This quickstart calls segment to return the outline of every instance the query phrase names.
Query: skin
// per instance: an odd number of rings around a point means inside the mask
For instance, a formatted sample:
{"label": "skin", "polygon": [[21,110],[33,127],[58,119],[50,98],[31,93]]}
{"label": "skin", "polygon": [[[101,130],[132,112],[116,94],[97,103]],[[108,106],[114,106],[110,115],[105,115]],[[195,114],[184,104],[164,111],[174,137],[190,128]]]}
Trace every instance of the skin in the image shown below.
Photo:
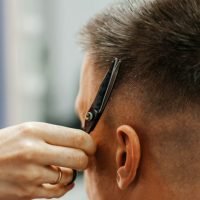
{"label": "skin", "polygon": [[[94,157],[90,160],[90,164],[88,168],[85,172],[86,189],[88,193],[89,199],[102,200],[109,199],[111,195],[113,199],[123,199],[126,195],[122,190],[127,187],[136,174],[136,172],[140,158],[140,147],[137,135],[132,138],[135,146],[138,147],[134,149],[137,151],[137,155],[128,162],[128,166],[132,161],[132,159],[136,161],[135,165],[125,170],[120,164],[122,161],[122,155],[126,146],[122,143],[123,137],[123,130],[131,127],[126,126],[113,127],[105,121],[106,109],[105,112],[98,123],[95,129],[91,134],[97,145],[97,151]],[[86,54],[83,65],[81,76],[79,93],[77,97],[76,105],[76,109],[82,123],[84,123],[84,117],[94,98],[104,75],[102,74],[97,75],[94,69],[93,63],[91,58]],[[126,178],[121,177],[127,176],[126,171],[131,169],[132,175]],[[130,133],[135,132],[131,129]],[[131,134],[128,135],[132,137]]]}
{"label": "skin", "polygon": [[[141,200],[172,200],[180,200],[191,199],[188,197],[193,197],[194,200],[199,198],[198,186],[193,185],[192,190],[189,188],[182,188],[170,183],[168,179],[160,172],[158,163],[163,161],[155,161],[154,155],[152,153],[151,149],[154,145],[150,148],[149,145],[151,145],[148,135],[153,136],[154,132],[164,128],[164,123],[156,124],[151,128],[145,121],[142,122],[140,114],[139,105],[136,101],[131,105],[132,111],[134,115],[129,116],[127,113],[129,113],[130,103],[127,99],[123,99],[124,94],[122,92],[127,90],[121,90],[119,95],[114,98],[109,100],[108,104],[100,120],[91,135],[97,145],[97,150],[94,156],[90,159],[90,163],[85,173],[85,180],[87,192],[90,200],[106,200],[111,198],[117,200],[128,199]],[[97,72],[96,67],[93,63],[92,57],[86,54],[83,64],[80,83],[80,88],[76,103],[76,108],[83,125],[84,122],[84,117],[90,107],[97,92],[101,82],[106,72],[101,73]],[[109,113],[113,113],[114,119],[112,117]]]}
{"label": "skin", "polygon": [[[0,199],[5,200],[22,200],[38,198],[58,198],[73,188],[74,184],[68,185],[68,184],[72,179],[72,170],[69,168],[80,170],[87,169],[89,157],[94,154],[96,147],[94,142],[91,137],[82,131],[49,124],[36,122],[29,122],[0,130]],[[55,184],[59,174],[55,166],[61,167],[62,173],[62,177],[59,184]]]}

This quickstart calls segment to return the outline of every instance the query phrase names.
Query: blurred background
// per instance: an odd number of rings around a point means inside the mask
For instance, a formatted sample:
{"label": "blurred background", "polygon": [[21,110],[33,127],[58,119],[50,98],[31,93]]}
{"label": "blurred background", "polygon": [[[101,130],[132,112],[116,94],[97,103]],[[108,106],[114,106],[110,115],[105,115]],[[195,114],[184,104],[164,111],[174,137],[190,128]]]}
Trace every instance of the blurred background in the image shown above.
{"label": "blurred background", "polygon": [[[83,53],[77,43],[77,34],[81,27],[86,23],[89,18],[108,4],[112,0],[103,0],[99,1],[89,0],[0,0],[0,128],[11,125],[27,121],[40,121],[73,127],[79,127],[79,123],[74,110],[74,104],[79,84],[79,76]],[[81,175],[77,181],[77,185],[73,191],[60,199],[77,200],[83,200],[87,199],[85,194]]]}

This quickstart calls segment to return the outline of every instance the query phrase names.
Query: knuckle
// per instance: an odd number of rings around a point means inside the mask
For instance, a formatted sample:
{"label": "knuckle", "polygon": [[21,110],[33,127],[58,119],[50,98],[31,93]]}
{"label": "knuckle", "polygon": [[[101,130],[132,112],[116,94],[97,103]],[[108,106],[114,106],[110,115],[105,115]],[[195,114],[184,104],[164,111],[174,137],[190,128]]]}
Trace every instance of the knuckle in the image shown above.
{"label": "knuckle", "polygon": [[25,191],[19,191],[17,195],[15,195],[19,198],[17,199],[28,199],[29,198],[27,194],[26,195]]}
{"label": "knuckle", "polygon": [[88,154],[89,154],[93,155],[96,151],[96,145],[91,136],[88,135],[88,140],[87,144],[88,150]]}
{"label": "knuckle", "polygon": [[35,173],[36,173],[33,169],[32,167],[26,165],[22,167],[21,166],[21,170],[17,177],[17,179],[21,181],[23,183],[28,183],[32,182],[36,175]]}
{"label": "knuckle", "polygon": [[96,150],[96,146],[91,136],[80,130],[78,138],[77,138],[79,146],[80,146],[89,154],[94,154]]}
{"label": "knuckle", "polygon": [[53,190],[48,192],[45,197],[46,199],[59,198],[63,196],[66,192],[63,188],[56,188],[56,191],[54,188]]}
{"label": "knuckle", "polygon": [[22,182],[28,182],[28,174],[25,172],[22,173],[18,175],[18,179]]}
{"label": "knuckle", "polygon": [[50,199],[54,198],[52,192],[49,191],[48,193],[45,193],[45,199]]}
{"label": "knuckle", "polygon": [[36,149],[37,149],[36,146],[35,142],[32,141],[28,139],[25,139],[20,141],[21,145],[20,143],[19,157],[24,160],[29,161],[35,160],[33,159],[37,156]]}
{"label": "knuckle", "polygon": [[34,128],[34,124],[31,122],[24,122],[26,123],[21,123],[23,124],[19,125],[19,131],[20,135],[24,136],[28,136],[26,135],[29,134],[33,133]]}
{"label": "knuckle", "polygon": [[87,155],[83,152],[80,152],[80,154],[78,158],[77,159],[78,165],[80,169],[86,169],[88,164],[88,159]]}
{"label": "knuckle", "polygon": [[36,170],[32,168],[34,167],[29,167],[28,170],[29,174],[28,179],[30,182],[39,183],[40,179],[41,181],[41,176],[39,172]]}
{"label": "knuckle", "polygon": [[19,199],[25,199],[25,200],[34,198],[34,194],[35,192],[33,188],[34,187],[27,187],[23,186],[25,187],[21,187],[20,191],[19,191],[17,196],[18,196]]}
{"label": "knuckle", "polygon": [[86,134],[81,131],[80,130],[78,134],[77,141],[76,140],[77,144],[83,146],[81,145],[85,144],[86,140]]}
{"label": "knuckle", "polygon": [[33,187],[27,187],[25,191],[24,198],[26,199],[30,199],[34,198],[35,191]]}
{"label": "knuckle", "polygon": [[59,189],[61,190],[58,190],[54,197],[55,198],[59,198],[63,196],[66,192],[64,189]]}
{"label": "knuckle", "polygon": [[28,191],[29,200],[30,199],[31,199],[35,197],[35,189],[32,187],[30,187]]}
{"label": "knuckle", "polygon": [[31,178],[33,182],[39,183],[41,180],[41,175],[40,177],[39,173],[34,173]]}

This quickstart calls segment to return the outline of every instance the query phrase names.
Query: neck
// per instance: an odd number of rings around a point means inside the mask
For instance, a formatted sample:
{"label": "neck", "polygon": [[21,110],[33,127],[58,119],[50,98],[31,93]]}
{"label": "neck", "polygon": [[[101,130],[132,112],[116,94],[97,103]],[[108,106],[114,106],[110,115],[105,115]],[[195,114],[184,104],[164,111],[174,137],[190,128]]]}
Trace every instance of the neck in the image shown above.
{"label": "neck", "polygon": [[137,184],[134,189],[132,187],[130,198],[126,199],[135,200],[173,200],[181,200],[196,199],[200,199],[200,195],[199,184],[188,184],[190,183],[185,184],[175,183],[171,183],[169,182],[160,175],[158,174],[156,170],[149,165],[148,166],[147,164],[149,172],[151,169],[151,174],[150,172],[142,173],[142,174],[137,183]]}

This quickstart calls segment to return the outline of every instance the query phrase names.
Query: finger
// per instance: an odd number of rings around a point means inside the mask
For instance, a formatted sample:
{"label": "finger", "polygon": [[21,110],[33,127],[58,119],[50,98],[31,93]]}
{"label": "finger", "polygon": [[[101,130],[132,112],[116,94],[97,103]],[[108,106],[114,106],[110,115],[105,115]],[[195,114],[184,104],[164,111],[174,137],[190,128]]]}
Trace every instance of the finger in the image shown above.
{"label": "finger", "polygon": [[76,149],[65,147],[55,146],[47,144],[43,144],[43,148],[38,152],[38,155],[35,154],[35,161],[39,163],[46,166],[48,165],[52,165],[64,167],[79,170],[83,170],[87,168],[89,159],[87,155],[82,151],[78,149]]}
{"label": "finger", "polygon": [[68,147],[80,149],[86,152],[87,154],[92,155],[94,154],[96,150],[96,146],[91,136],[81,130],[63,127],[61,126],[44,123],[38,122],[27,122],[29,123],[24,123],[21,128],[30,133],[37,135],[41,138],[47,143],[59,146],[63,146]]}
{"label": "finger", "polygon": [[74,187],[74,184],[68,185],[70,186],[59,185],[55,185],[43,184],[43,185],[38,187],[35,191],[33,199],[34,198],[49,198],[47,199],[54,198],[58,198],[62,196],[69,191]]}
{"label": "finger", "polygon": [[[73,170],[68,168],[59,167],[61,172],[61,176],[60,180],[58,184],[60,184],[67,185],[72,182],[73,176]],[[58,167],[52,166],[51,165],[52,172],[53,170],[55,174],[56,171],[56,181],[54,178],[54,182],[50,182],[53,184],[57,182],[59,175],[60,171],[59,173]]]}
{"label": "finger", "polygon": [[[46,183],[51,184],[55,184],[57,181],[60,175],[58,170],[57,168],[59,167],[51,166],[45,166],[47,167],[40,166],[36,166],[32,169],[34,169],[34,173],[33,171],[28,174],[29,175],[29,179],[28,177],[27,180],[33,182],[38,185],[40,185]],[[59,182],[59,184],[63,184],[66,185],[70,183],[72,181],[73,177],[73,170],[68,168],[60,168],[61,170],[61,178]]]}

